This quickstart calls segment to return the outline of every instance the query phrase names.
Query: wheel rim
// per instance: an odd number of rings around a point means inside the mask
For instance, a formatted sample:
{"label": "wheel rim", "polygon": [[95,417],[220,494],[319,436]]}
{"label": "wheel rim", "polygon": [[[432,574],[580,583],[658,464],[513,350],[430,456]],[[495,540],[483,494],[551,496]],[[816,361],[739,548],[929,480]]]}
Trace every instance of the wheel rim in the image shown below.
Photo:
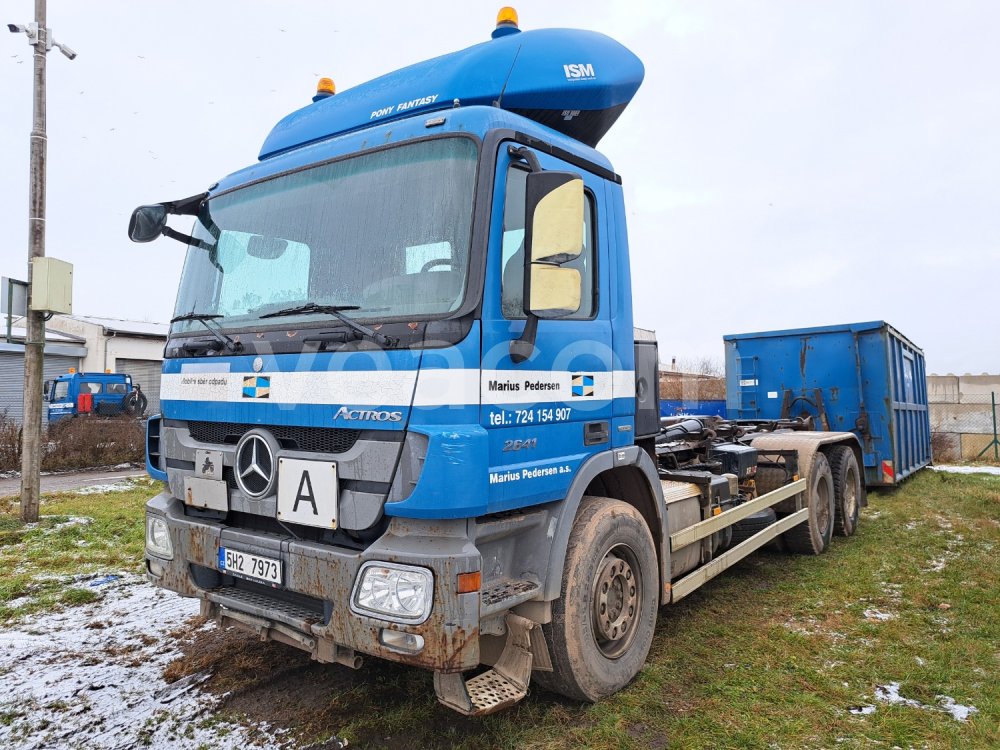
{"label": "wheel rim", "polygon": [[843,504],[843,514],[845,518],[852,519],[856,516],[858,509],[858,486],[857,475],[853,468],[847,472],[845,479],[845,485],[842,490]]}
{"label": "wheel rim", "polygon": [[634,639],[637,621],[640,616],[643,597],[641,571],[635,554],[627,545],[617,545],[608,551],[597,568],[594,584],[592,615],[594,639],[599,649],[607,658],[618,658],[628,650]]}
{"label": "wheel rim", "polygon": [[830,526],[830,498],[831,489],[828,483],[824,481],[819,481],[816,492],[817,506],[813,509],[815,512],[816,526],[821,536],[825,536]]}

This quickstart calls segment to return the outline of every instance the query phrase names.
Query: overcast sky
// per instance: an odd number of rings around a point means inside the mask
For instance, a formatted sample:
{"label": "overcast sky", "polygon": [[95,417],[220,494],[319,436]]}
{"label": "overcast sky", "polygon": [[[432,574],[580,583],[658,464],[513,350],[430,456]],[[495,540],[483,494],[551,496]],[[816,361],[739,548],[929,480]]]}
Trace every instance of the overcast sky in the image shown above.
{"label": "overcast sky", "polygon": [[[930,372],[1000,372],[1000,2],[849,1],[555,2],[517,2],[522,28],[575,27],[604,31],[632,49],[646,65],[646,78],[634,101],[599,146],[624,178],[631,247],[636,325],[657,329],[662,360],[722,356],[722,334],[885,318],[925,350]],[[319,76],[330,75],[340,91],[393,69],[488,39],[500,2],[238,2],[173,0],[169,3],[50,1],[48,26],[80,56],[71,62],[54,50],[49,56],[47,253],[75,265],[74,310],[79,313],[164,322],[171,316],[184,248],[169,240],[135,246],[126,238],[127,218],[137,204],[187,197],[252,161],[276,120],[309,102]],[[0,274],[24,279],[27,242],[28,135],[31,127],[31,50],[24,35],[0,35]],[[34,15],[32,0],[10,0],[2,5],[3,23],[29,23]]]}

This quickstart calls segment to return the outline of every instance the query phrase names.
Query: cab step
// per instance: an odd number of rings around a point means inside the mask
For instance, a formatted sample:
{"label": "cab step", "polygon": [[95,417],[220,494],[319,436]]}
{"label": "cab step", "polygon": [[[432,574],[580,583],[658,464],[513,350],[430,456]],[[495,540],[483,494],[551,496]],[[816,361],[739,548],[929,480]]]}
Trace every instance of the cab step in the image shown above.
{"label": "cab step", "polygon": [[484,618],[496,612],[502,612],[533,598],[540,592],[541,586],[536,582],[524,579],[513,579],[505,578],[489,583],[481,592],[481,600],[480,617]]}
{"label": "cab step", "polygon": [[493,668],[466,681],[462,673],[450,673],[434,672],[434,686],[438,699],[442,704],[467,716],[480,716],[498,711],[513,705],[526,696],[531,675],[533,659],[532,646],[532,631],[541,628],[539,624],[509,612],[505,617],[508,635],[504,650]]}

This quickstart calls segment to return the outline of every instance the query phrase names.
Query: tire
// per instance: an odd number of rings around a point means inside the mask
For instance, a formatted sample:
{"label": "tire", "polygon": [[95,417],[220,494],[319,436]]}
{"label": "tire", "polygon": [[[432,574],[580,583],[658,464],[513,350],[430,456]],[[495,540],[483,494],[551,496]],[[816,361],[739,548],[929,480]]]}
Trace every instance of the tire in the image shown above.
{"label": "tire", "polygon": [[130,416],[137,417],[141,417],[144,413],[149,402],[143,393],[139,392],[127,395],[123,401],[123,411]]}
{"label": "tire", "polygon": [[834,491],[832,474],[829,462],[823,453],[817,452],[810,471],[807,497],[809,512],[807,521],[794,527],[782,535],[788,550],[795,553],[817,555],[823,553],[829,545],[832,535],[834,523]]}
{"label": "tire", "polygon": [[749,538],[764,529],[776,523],[777,517],[773,508],[766,508],[745,518],[733,525],[732,530],[732,539],[729,546],[734,546]]}
{"label": "tire", "polygon": [[834,532],[840,536],[848,537],[854,534],[857,528],[863,492],[860,469],[854,451],[848,446],[832,446],[826,453],[831,467],[835,497]]}
{"label": "tire", "polygon": [[553,602],[551,622],[542,627],[552,655],[554,672],[534,672],[533,679],[544,688],[576,700],[594,702],[623,688],[637,675],[644,664],[653,638],[659,599],[658,565],[652,537],[641,515],[632,507],[621,501],[600,497],[584,496],[570,535],[563,574],[560,598]]}

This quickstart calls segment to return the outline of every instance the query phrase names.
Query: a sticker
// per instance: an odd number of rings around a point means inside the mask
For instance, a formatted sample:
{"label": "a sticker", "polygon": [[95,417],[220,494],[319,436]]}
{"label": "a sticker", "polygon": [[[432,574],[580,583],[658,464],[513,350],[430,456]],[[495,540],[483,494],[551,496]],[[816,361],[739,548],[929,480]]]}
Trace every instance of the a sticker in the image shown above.
{"label": "a sticker", "polygon": [[770,399],[777,399],[778,397],[778,392],[774,391],[769,391],[767,394],[767,398]]}
{"label": "a sticker", "polygon": [[574,374],[572,377],[572,395],[576,397],[592,397],[594,394],[594,376],[586,374]]}
{"label": "a sticker", "polygon": [[242,394],[243,398],[262,399],[267,399],[270,395],[270,377],[266,376],[244,376],[243,381]]}

